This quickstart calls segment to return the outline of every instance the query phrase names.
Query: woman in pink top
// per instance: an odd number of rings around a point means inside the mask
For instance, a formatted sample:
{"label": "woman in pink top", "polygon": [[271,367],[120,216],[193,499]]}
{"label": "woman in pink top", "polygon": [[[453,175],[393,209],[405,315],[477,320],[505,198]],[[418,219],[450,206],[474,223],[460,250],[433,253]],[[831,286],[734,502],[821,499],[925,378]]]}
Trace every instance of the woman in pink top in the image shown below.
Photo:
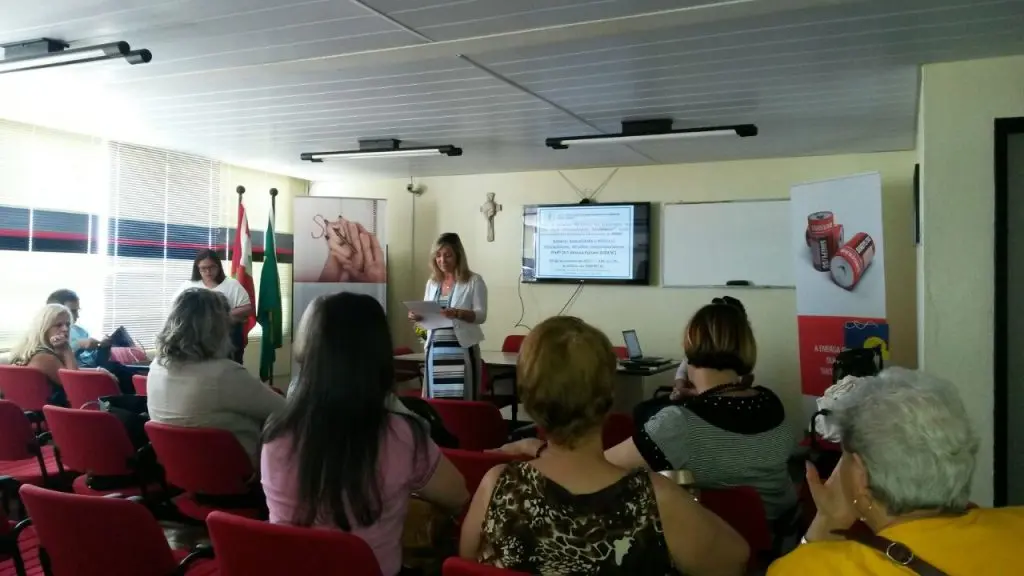
{"label": "woman in pink top", "polygon": [[340,529],[358,535],[372,547],[384,576],[400,574],[402,567],[401,539],[411,494],[456,513],[470,498],[461,475],[430,439],[426,425],[415,416],[393,412],[387,408],[394,384],[393,347],[384,311],[376,300],[369,296],[343,292],[324,299],[308,323],[303,365],[297,386],[284,411],[273,417],[265,430],[261,461],[261,477],[272,522]]}

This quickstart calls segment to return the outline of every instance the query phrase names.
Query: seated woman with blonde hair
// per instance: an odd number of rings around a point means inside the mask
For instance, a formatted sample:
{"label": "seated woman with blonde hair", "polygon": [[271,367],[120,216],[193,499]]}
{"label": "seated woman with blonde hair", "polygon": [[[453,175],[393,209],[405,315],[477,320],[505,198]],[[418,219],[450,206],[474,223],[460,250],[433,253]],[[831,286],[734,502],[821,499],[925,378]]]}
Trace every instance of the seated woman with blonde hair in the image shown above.
{"label": "seated woman with blonde hair", "polygon": [[73,322],[71,310],[61,304],[47,304],[36,314],[24,336],[11,350],[11,364],[30,367],[44,373],[52,389],[48,402],[54,405],[68,407],[68,400],[59,376],[59,369],[79,369],[69,337],[70,329]]}
{"label": "seated woman with blonde hair", "polygon": [[569,574],[617,575],[714,574],[743,574],[750,551],[741,537],[715,515],[703,509],[692,496],[666,478],[646,470],[621,468],[606,461],[602,446],[602,425],[612,406],[617,360],[607,336],[577,318],[560,316],[543,321],[525,338],[517,364],[518,384],[525,409],[545,431],[549,442],[538,449],[535,460],[498,466],[487,473],[474,496],[462,528],[460,556],[500,567],[542,575]]}
{"label": "seated woman with blonde hair", "polygon": [[[989,575],[1021,573],[1019,547],[1024,528],[1024,508],[970,509],[968,501],[979,443],[954,385],[915,371],[891,367],[876,377],[863,378],[851,391],[839,398],[831,416],[839,426],[843,455],[828,481],[822,482],[813,466],[807,466],[807,478],[818,512],[802,545],[770,566],[769,576],[827,574],[838,576],[868,574],[883,576],[908,574]],[[849,530],[859,518],[865,524],[858,530]]]}

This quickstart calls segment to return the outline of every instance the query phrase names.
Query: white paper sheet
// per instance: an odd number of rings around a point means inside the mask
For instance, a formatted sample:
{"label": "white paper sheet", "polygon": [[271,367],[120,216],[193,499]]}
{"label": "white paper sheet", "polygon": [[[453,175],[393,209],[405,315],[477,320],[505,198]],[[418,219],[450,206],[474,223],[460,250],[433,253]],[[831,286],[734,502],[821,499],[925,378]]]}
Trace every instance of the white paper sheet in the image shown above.
{"label": "white paper sheet", "polygon": [[418,323],[421,327],[427,330],[433,330],[441,328],[449,328],[453,326],[453,320],[442,315],[442,308],[437,301],[408,301],[403,303],[409,311],[421,317]]}

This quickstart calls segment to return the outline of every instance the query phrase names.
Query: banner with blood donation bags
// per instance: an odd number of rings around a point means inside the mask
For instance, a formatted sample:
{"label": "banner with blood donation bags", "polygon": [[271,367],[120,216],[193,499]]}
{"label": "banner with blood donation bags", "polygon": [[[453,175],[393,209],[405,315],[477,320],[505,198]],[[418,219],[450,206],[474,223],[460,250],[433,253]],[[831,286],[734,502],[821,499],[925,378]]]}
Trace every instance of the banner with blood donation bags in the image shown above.
{"label": "banner with blood donation bags", "polygon": [[889,337],[886,316],[881,180],[878,172],[795,185],[790,196],[793,255],[795,259],[796,293],[802,390],[805,396],[819,397],[832,382],[832,368],[836,355],[845,348],[882,347],[883,358],[887,358]]}

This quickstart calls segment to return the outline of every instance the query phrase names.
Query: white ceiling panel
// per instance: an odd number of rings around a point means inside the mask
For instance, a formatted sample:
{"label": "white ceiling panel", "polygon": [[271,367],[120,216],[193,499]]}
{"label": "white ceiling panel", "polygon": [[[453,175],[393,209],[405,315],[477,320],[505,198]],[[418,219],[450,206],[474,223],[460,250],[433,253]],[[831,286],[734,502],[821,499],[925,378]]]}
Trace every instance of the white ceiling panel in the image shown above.
{"label": "white ceiling panel", "polygon": [[[78,46],[120,39],[154,51],[153,63],[137,66],[114,62],[0,76],[0,117],[206,155],[226,161],[312,178],[339,176],[417,176],[898,150],[914,147],[920,64],[1024,53],[1024,0],[421,0],[54,0],[44,3],[0,0],[0,44],[54,36]],[[752,122],[761,129],[758,137],[551,149],[543,145],[545,137],[618,132],[622,119],[672,118],[678,128]],[[366,138],[398,138],[408,145],[453,144],[464,148],[463,157],[302,163],[299,153],[353,148]]]}

